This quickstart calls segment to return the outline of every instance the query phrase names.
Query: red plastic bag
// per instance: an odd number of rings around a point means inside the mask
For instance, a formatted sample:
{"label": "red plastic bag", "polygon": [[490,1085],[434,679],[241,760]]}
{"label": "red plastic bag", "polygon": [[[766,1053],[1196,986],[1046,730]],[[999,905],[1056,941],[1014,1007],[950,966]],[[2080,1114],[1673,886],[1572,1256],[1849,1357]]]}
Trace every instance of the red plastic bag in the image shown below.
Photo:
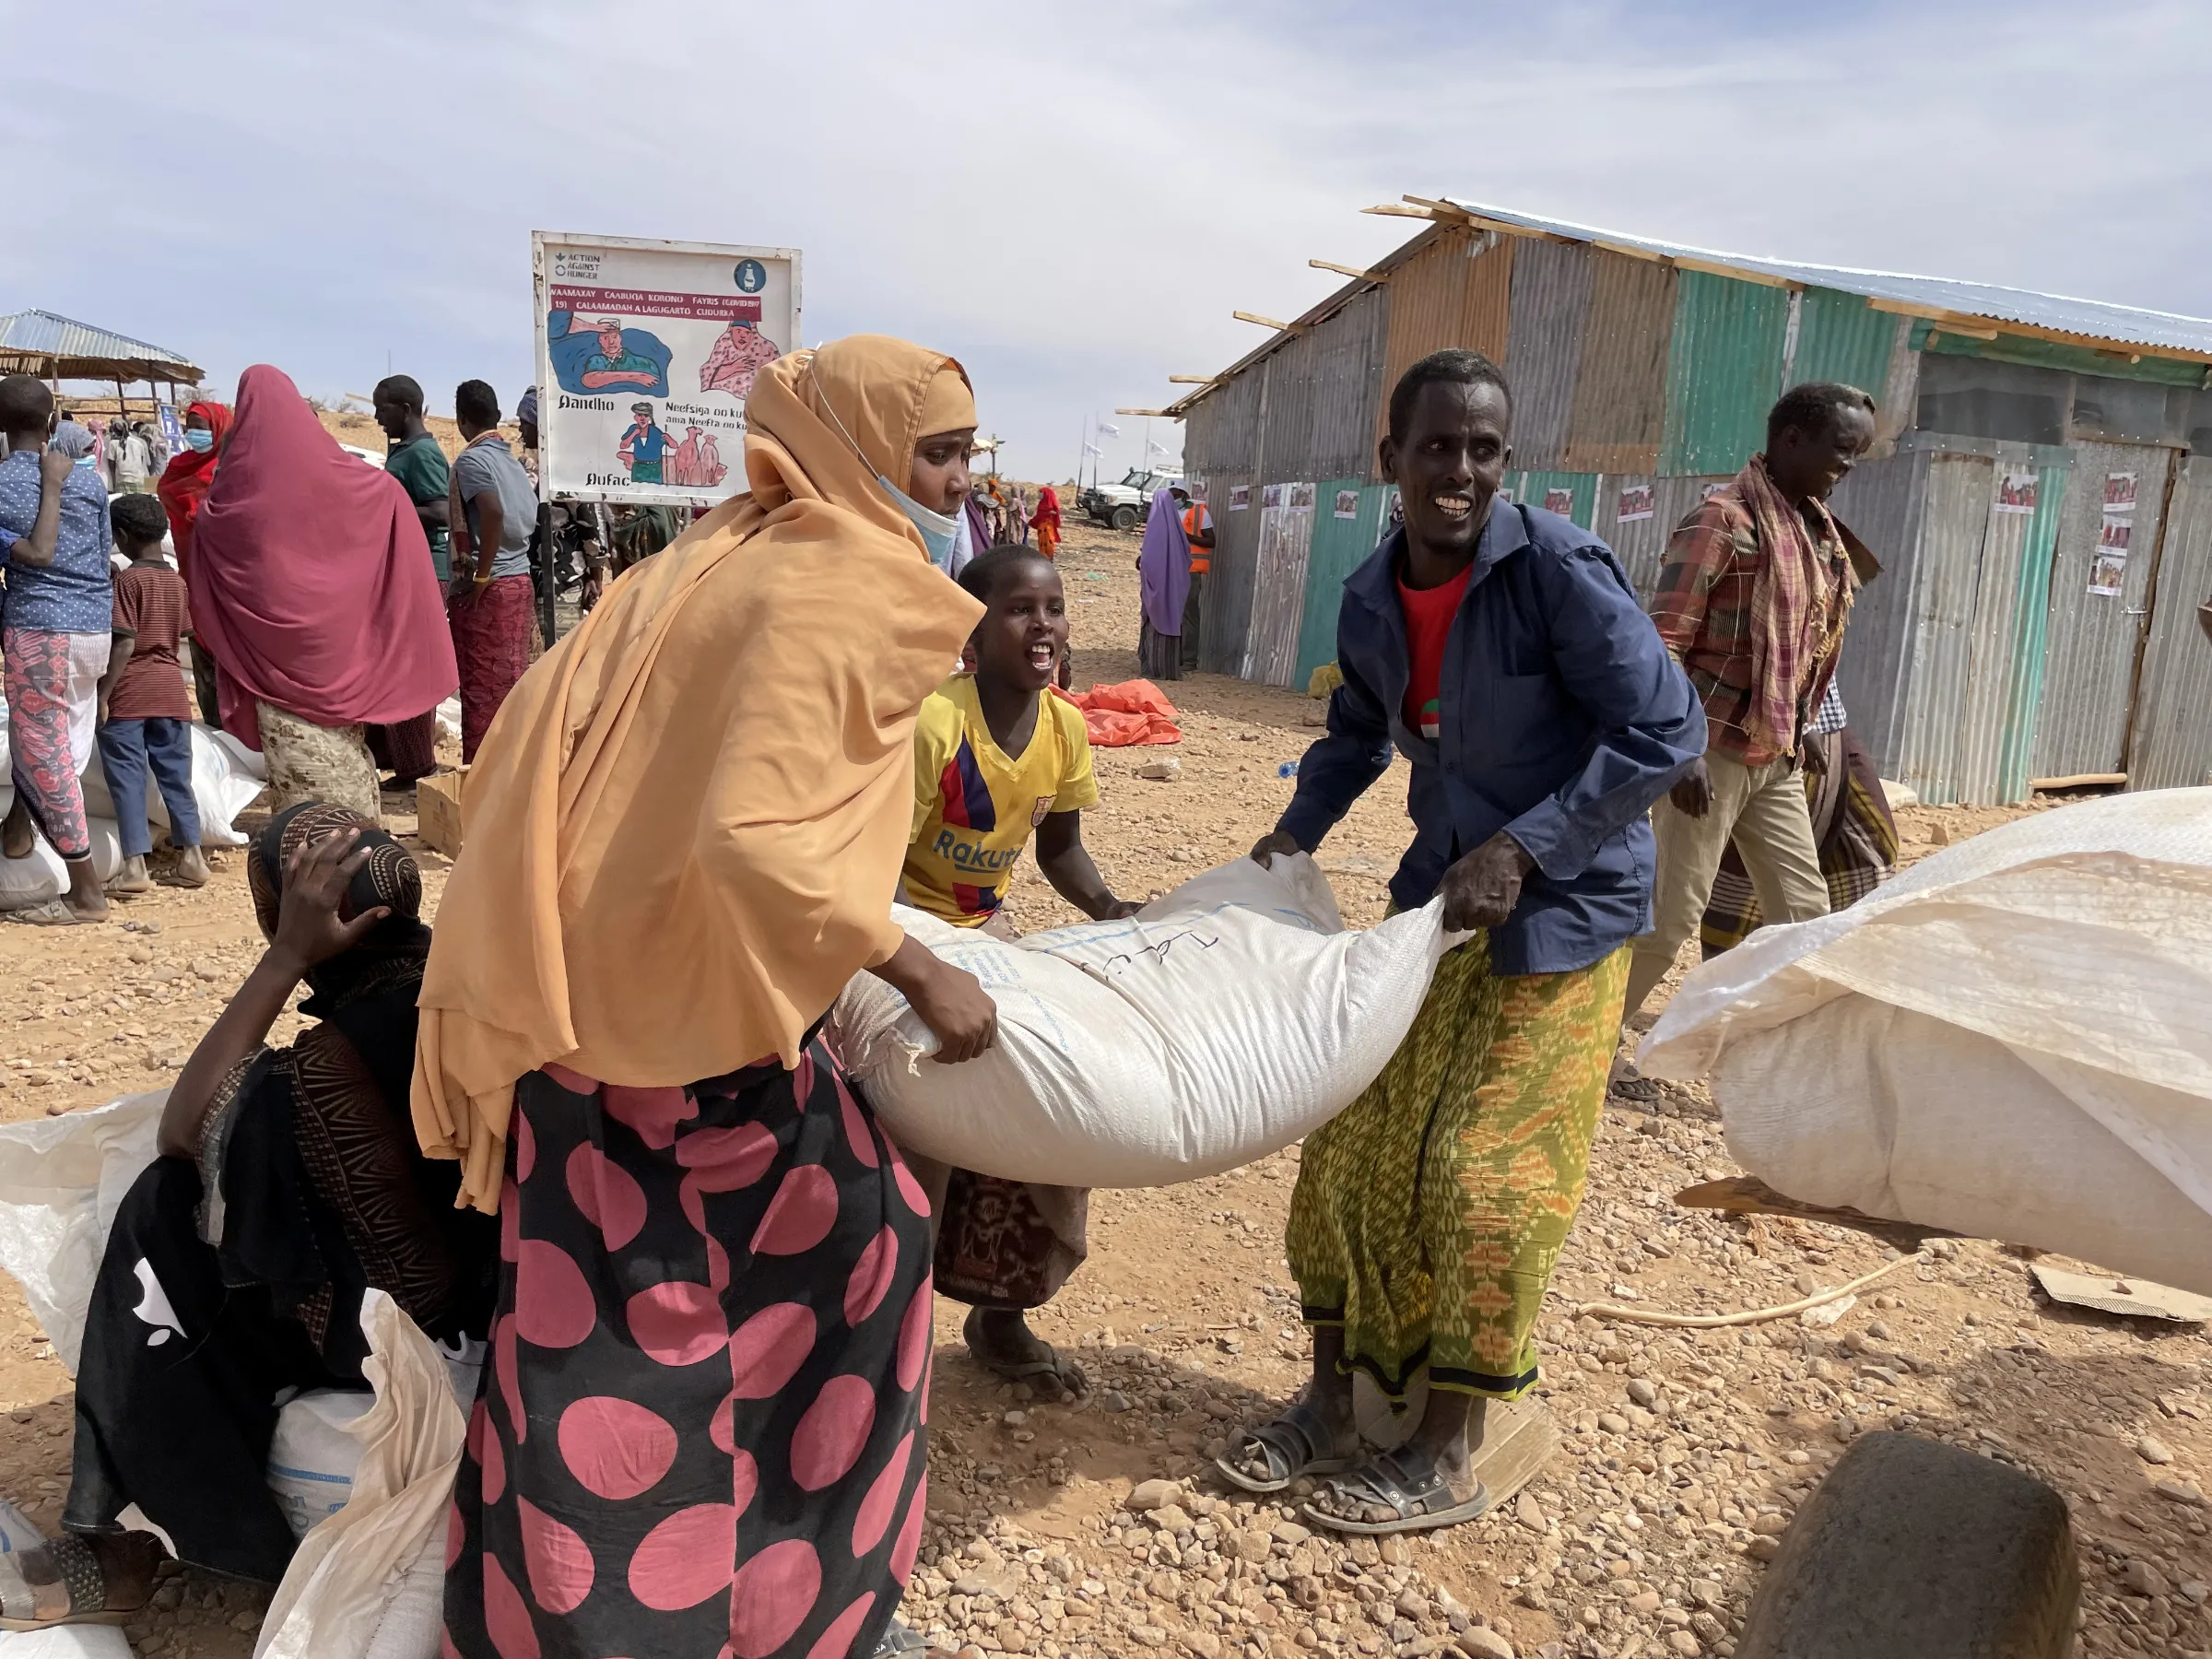
{"label": "red plastic bag", "polygon": [[1175,723],[1176,711],[1153,682],[1142,678],[1074,693],[1060,693],[1084,712],[1088,738],[1093,747],[1123,747],[1180,743],[1182,735]]}

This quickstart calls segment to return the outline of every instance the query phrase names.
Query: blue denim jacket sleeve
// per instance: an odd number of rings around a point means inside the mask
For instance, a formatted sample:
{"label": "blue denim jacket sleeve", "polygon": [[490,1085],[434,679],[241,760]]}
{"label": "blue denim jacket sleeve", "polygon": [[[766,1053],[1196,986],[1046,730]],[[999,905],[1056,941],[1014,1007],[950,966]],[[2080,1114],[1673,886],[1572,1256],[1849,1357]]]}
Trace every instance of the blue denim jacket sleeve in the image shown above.
{"label": "blue denim jacket sleeve", "polygon": [[1504,827],[1548,877],[1568,881],[1581,873],[1606,841],[1645,812],[1704,751],[1707,727],[1703,708],[1615,564],[1601,547],[1587,547],[1545,563],[1545,604],[1553,664],[1562,684],[1596,728],[1595,741],[1583,765],[1558,791]]}
{"label": "blue denim jacket sleeve", "polygon": [[1313,851],[1361,794],[1388,771],[1394,755],[1386,710],[1360,673],[1354,652],[1340,647],[1337,662],[1345,679],[1331,696],[1326,735],[1312,745],[1301,759],[1293,798],[1277,824],[1307,851]]}

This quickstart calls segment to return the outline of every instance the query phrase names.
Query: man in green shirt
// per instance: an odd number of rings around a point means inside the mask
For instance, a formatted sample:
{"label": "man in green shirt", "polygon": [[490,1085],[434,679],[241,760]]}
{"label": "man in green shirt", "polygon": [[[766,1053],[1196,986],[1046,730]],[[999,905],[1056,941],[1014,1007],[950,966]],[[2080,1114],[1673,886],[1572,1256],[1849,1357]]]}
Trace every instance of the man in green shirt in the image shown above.
{"label": "man in green shirt", "polygon": [[446,455],[424,422],[424,394],[412,376],[394,375],[379,382],[373,393],[374,417],[389,441],[385,469],[402,483],[414,504],[425,532],[441,584],[451,582],[448,525],[450,471]]}

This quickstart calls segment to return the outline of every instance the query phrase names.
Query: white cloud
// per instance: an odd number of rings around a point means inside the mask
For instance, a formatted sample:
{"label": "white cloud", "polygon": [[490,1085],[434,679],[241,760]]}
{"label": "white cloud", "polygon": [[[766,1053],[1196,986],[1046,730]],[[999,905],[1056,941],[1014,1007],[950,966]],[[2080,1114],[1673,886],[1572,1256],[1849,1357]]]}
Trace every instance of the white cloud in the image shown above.
{"label": "white cloud", "polygon": [[[905,334],[961,356],[1017,476],[1067,473],[1086,412],[1167,401],[1166,374],[1218,369],[1263,337],[1230,311],[1293,315],[1335,283],[1306,258],[1372,259],[1409,230],[1356,210],[1405,190],[1450,192],[1682,241],[2014,283],[2203,314],[2212,310],[2201,95],[2194,74],[2212,52],[2212,12],[2177,3],[1879,6],[1818,15],[1769,4],[1471,6],[1417,0],[1226,9],[1158,0],[1100,12],[985,0],[948,12],[881,3],[700,7],[391,3],[362,8],[121,3],[90,26],[67,10],[11,8],[11,87],[0,130],[19,157],[0,265],[0,310],[37,304],[189,351],[228,383],[248,361],[275,360],[313,392],[366,391],[390,360],[445,401],[460,378],[491,378],[510,403],[530,377],[527,232],[540,227],[803,247],[808,339],[863,329]],[[1143,422],[1124,420],[1108,468],[1141,455]]]}

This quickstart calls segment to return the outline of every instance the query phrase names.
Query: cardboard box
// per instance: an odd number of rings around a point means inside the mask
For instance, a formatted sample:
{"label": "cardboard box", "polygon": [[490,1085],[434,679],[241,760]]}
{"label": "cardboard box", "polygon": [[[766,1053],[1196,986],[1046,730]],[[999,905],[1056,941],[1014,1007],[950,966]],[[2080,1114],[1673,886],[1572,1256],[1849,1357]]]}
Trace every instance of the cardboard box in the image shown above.
{"label": "cardboard box", "polygon": [[467,769],[463,768],[422,778],[417,784],[418,836],[426,845],[449,858],[458,858],[463,845],[462,790]]}

